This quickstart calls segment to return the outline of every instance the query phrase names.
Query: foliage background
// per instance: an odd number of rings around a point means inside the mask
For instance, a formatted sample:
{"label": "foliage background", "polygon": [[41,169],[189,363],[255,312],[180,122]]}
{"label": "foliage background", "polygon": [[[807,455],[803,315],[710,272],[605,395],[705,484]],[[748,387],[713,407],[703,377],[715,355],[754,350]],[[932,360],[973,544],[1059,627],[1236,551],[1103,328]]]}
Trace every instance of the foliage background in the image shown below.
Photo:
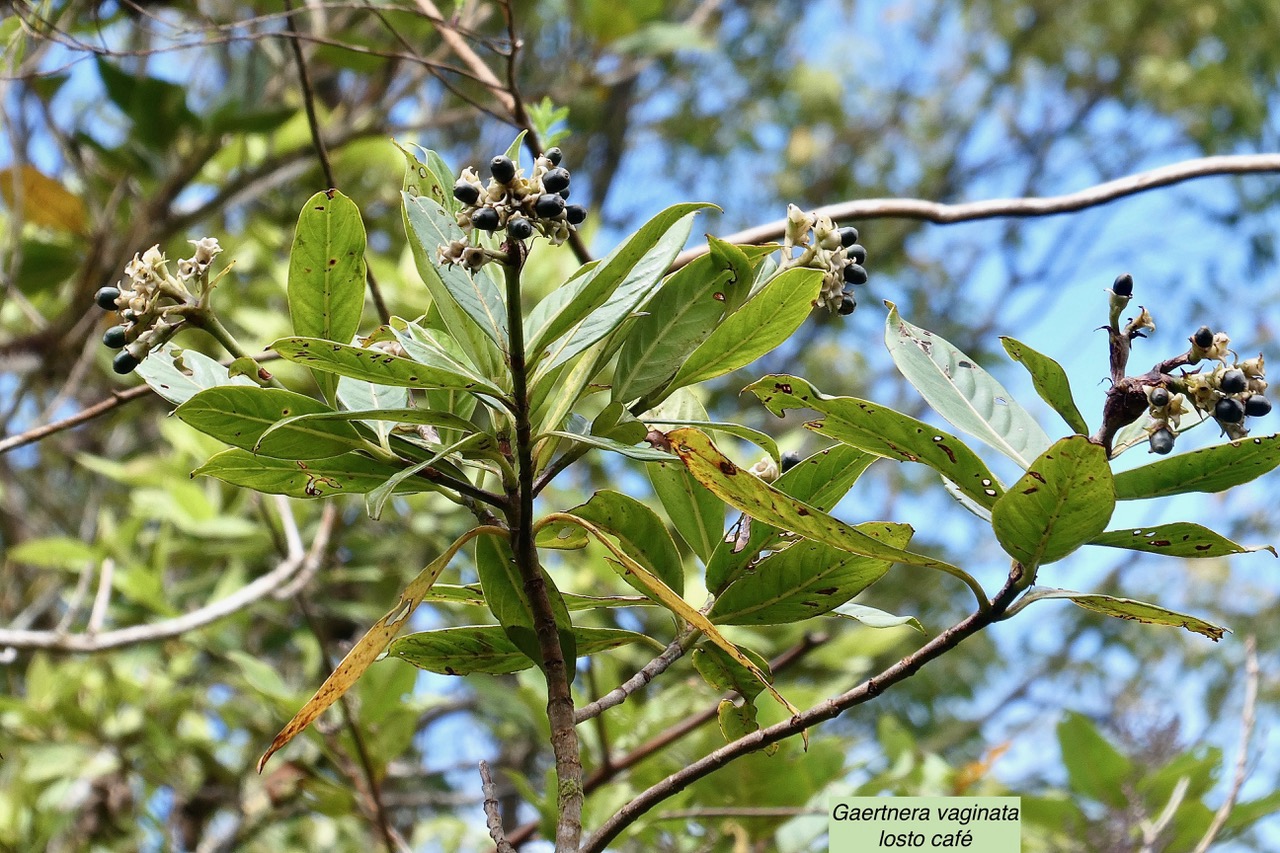
{"label": "foliage background", "polygon": [[[597,254],[670,201],[705,198],[726,211],[696,225],[719,235],[782,216],[785,207],[891,195],[944,201],[1059,193],[1189,156],[1276,150],[1280,10],[1264,0],[807,2],[579,2],[517,4],[520,95],[567,109],[563,147],[598,228],[589,238]],[[283,271],[299,204],[323,187],[277,3],[99,4],[18,3],[0,25],[5,63],[0,166],[38,168],[62,189],[6,185],[0,244],[0,414],[7,437],[71,414],[131,384],[112,375],[90,295],[153,242],[180,257],[188,239],[214,234],[237,262],[220,305],[246,344],[257,347],[287,332]],[[1215,647],[1199,636],[1117,622],[1052,603],[972,641],[866,708],[824,728],[803,761],[756,756],[668,801],[661,810],[821,803],[820,792],[1013,792],[1042,798],[1036,841],[1050,849],[1139,850],[1130,834],[1164,804],[1138,783],[1178,756],[1211,809],[1223,798],[1237,745],[1245,636],[1256,633],[1263,672],[1246,799],[1274,794],[1277,654],[1275,567],[1264,554],[1193,563],[1085,551],[1044,581],[1155,600],[1230,625],[1236,633]],[[295,597],[269,599],[184,637],[92,655],[5,650],[0,718],[0,847],[15,849],[357,849],[379,838],[373,797],[349,732],[336,721],[261,779],[250,770],[263,745],[327,672],[327,664],[467,522],[445,504],[418,496],[375,523],[345,504],[318,571]],[[1199,181],[1066,217],[931,226],[896,219],[858,223],[871,254],[871,294],[848,322],[817,316],[795,341],[712,390],[709,410],[779,434],[786,449],[816,449],[815,440],[736,394],[749,381],[775,368],[924,415],[879,346],[883,297],[996,370],[1017,397],[1035,399],[998,353],[997,334],[1014,334],[1062,361],[1096,423],[1106,366],[1103,287],[1127,269],[1161,327],[1136,358],[1168,356],[1201,323],[1228,330],[1241,351],[1275,351],[1277,181],[1259,176]],[[78,632],[156,622],[223,596],[279,564],[281,528],[272,502],[185,476],[218,445],[168,418],[162,401],[146,395],[82,426],[0,455],[0,626]],[[467,75],[419,4],[312,4],[296,17],[338,186],[363,208],[375,274],[391,312],[413,316],[423,303],[399,223],[400,162],[389,137],[433,146],[459,168],[505,148],[513,134],[499,96]],[[395,661],[378,665],[357,690],[357,713],[385,813],[416,849],[476,849],[484,839],[473,761],[490,757],[510,794],[541,788],[547,763],[536,679],[430,679]],[[920,472],[879,464],[841,510],[848,517],[912,521],[919,540],[992,582],[1007,570],[999,551]],[[920,635],[819,624],[743,637],[764,654],[825,638],[783,676],[795,699],[822,697],[914,649]],[[725,849],[738,837],[767,849],[807,849],[820,826],[704,813],[689,820],[648,820],[630,842],[640,849]],[[589,738],[588,757],[622,753],[716,701],[686,661]],[[1177,506],[1244,542],[1267,542],[1278,531],[1274,480]],[[863,600],[939,630],[965,611],[951,589],[897,570]],[[641,762],[589,806],[587,822],[721,740],[712,724]],[[505,81],[503,7],[467,1],[444,15]],[[602,693],[646,660],[639,651],[610,654],[577,682],[584,692]],[[572,505],[594,486],[645,481],[600,463],[546,505]],[[544,289],[573,263],[544,251],[531,273]],[[474,612],[424,607],[420,625],[465,624]],[[321,520],[319,505],[292,508],[307,542]],[[1273,818],[1238,849],[1280,846]],[[1087,753],[1089,719],[1119,750]],[[1173,510],[1136,508],[1130,524],[1167,520]],[[111,566],[110,597],[94,607],[103,565]],[[1067,830],[1073,806],[1089,818],[1085,831]],[[584,570],[567,585],[588,589],[601,575]]]}

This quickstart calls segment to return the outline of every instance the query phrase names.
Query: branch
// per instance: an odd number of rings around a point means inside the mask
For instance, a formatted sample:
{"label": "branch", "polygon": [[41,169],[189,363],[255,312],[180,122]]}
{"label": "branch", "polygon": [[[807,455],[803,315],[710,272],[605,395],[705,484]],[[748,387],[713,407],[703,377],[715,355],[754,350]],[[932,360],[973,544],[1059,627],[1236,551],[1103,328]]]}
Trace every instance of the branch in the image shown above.
{"label": "branch", "polygon": [[922,666],[958,646],[962,641],[998,620],[1025,586],[1021,572],[1014,570],[988,610],[972,613],[917,650],[851,690],[777,724],[749,734],[718,749],[654,785],[623,806],[584,842],[580,853],[601,853],[619,833],[657,804],[738,758],[795,735],[876,697],[886,689],[916,673]]}
{"label": "branch", "polygon": [[575,723],[579,724],[598,716],[606,710],[621,704],[633,693],[645,686],[668,668],[685,653],[682,637],[676,637],[660,655],[652,660],[629,679],[597,700],[579,709],[575,714]]}
{"label": "branch", "polygon": [[1256,720],[1256,705],[1260,676],[1260,670],[1256,647],[1256,638],[1250,634],[1245,641],[1246,670],[1245,693],[1241,719],[1241,734],[1238,753],[1232,782],[1226,798],[1215,814],[1210,826],[1196,847],[1193,853],[1206,853],[1223,828],[1233,809],[1245,780],[1249,747]]}
{"label": "branch", "polygon": [[469,69],[473,77],[492,92],[507,113],[514,116],[515,112],[515,103],[512,95],[489,67],[472,48],[459,32],[448,24],[432,0],[416,0],[416,5],[422,13],[435,27],[441,38]]}
{"label": "branch", "polygon": [[515,848],[508,842],[505,836],[496,793],[496,787],[492,779],[487,761],[481,760],[479,764],[479,771],[482,781],[483,807],[490,836],[494,842],[497,853],[514,853]]}
{"label": "branch", "polygon": [[[1280,172],[1280,154],[1256,154],[1252,155],[1222,155],[1192,159],[1123,177],[1069,194],[1045,197],[1008,198],[953,204],[947,204],[917,199],[880,198],[849,201],[817,208],[816,212],[837,221],[892,218],[921,220],[943,225],[1002,217],[1032,217],[1074,212],[1101,205],[1117,199],[1195,179],[1208,176]],[[782,219],[725,236],[724,241],[741,244],[761,244],[775,241],[784,236],[786,220]],[[682,267],[708,251],[706,246],[682,252],[671,266],[672,270]]]}
{"label": "branch", "polygon": [[[171,638],[202,627],[239,611],[267,597],[290,580],[295,573],[306,567],[322,553],[324,545],[319,536],[308,552],[291,545],[290,552],[276,568],[230,595],[184,615],[151,624],[134,626],[101,633],[70,633],[51,631],[0,629],[0,647],[49,650],[80,653],[101,651]],[[275,501],[284,519],[291,519],[289,504],[285,498],[279,496]]]}

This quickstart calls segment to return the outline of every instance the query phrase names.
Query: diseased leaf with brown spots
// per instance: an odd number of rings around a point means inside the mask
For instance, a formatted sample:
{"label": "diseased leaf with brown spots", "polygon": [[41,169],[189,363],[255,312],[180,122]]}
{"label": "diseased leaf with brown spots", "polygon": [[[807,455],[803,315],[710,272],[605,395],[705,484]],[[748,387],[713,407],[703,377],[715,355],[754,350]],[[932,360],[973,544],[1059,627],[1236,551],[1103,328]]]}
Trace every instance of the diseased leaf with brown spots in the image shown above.
{"label": "diseased leaf with brown spots", "polygon": [[1119,473],[1115,477],[1116,496],[1121,500],[1143,499],[1192,492],[1219,492],[1250,481],[1269,472],[1280,465],[1280,434],[1262,437],[1252,437],[1176,455],[1150,464]]}
{"label": "diseased leaf with brown spots", "polygon": [[1091,540],[1088,544],[1129,549],[1185,558],[1208,558],[1266,550],[1277,556],[1275,548],[1269,545],[1255,546],[1244,546],[1200,525],[1187,522],[1178,522],[1169,524],[1144,527],[1138,529],[1108,531]]}
{"label": "diseased leaf with brown spots", "polygon": [[1033,600],[1048,599],[1067,599],[1083,608],[1109,616],[1152,624],[1180,627],[1192,632],[1201,634],[1216,642],[1221,639],[1228,630],[1191,615],[1181,613],[1150,603],[1098,594],[1079,593],[1068,590],[1050,590],[1035,590]]}
{"label": "diseased leaf with brown spots", "polygon": [[495,398],[502,396],[502,392],[489,382],[435,365],[427,365],[405,358],[394,356],[380,349],[359,347],[306,337],[287,337],[276,341],[270,346],[285,359],[317,370],[390,386],[430,389],[454,389],[486,394]]}

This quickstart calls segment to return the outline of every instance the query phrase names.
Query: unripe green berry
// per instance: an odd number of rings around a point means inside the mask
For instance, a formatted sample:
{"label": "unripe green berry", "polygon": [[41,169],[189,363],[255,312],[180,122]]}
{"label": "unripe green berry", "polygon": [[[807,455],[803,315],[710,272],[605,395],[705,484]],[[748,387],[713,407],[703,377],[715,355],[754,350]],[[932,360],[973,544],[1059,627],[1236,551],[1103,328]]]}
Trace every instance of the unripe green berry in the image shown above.
{"label": "unripe green berry", "polygon": [[570,183],[570,174],[565,168],[557,167],[550,170],[543,175],[542,180],[543,186],[546,192],[551,193],[557,193],[567,188]]}
{"label": "unripe green berry", "polygon": [[472,183],[460,180],[454,185],[453,194],[456,199],[466,205],[474,205],[479,200],[480,194],[480,189]]}
{"label": "unripe green berry", "polygon": [[855,263],[861,265],[865,263],[867,255],[866,248],[860,244],[855,244],[846,248],[846,256]]}
{"label": "unripe green berry", "polygon": [[107,286],[98,290],[95,295],[95,301],[97,305],[105,310],[114,310],[116,307],[116,300],[119,298],[121,291],[115,287]]}
{"label": "unripe green berry", "polygon": [[864,268],[856,263],[850,263],[844,267],[843,272],[844,281],[850,284],[857,285],[864,285],[868,280],[868,273]]}
{"label": "unripe green berry", "polygon": [[1232,369],[1226,371],[1221,378],[1219,386],[1222,392],[1228,394],[1236,394],[1244,391],[1247,386],[1247,381],[1243,371],[1236,369]]}
{"label": "unripe green berry", "polygon": [[1194,334],[1191,339],[1194,344],[1201,349],[1209,349],[1213,344],[1214,332],[1207,326],[1201,326]]}
{"label": "unripe green berry", "polygon": [[1175,436],[1168,428],[1162,428],[1152,433],[1149,437],[1149,444],[1151,452],[1162,455],[1168,454],[1173,449],[1175,441]]}
{"label": "unripe green berry", "polygon": [[1117,296],[1126,297],[1132,296],[1133,290],[1133,280],[1130,274],[1126,273],[1118,276],[1115,280],[1111,289]]}
{"label": "unripe green berry", "polygon": [[562,160],[563,155],[561,149],[557,147],[552,147],[543,153],[543,156],[555,166],[559,166]]}
{"label": "unripe green berry", "polygon": [[493,158],[490,162],[490,171],[493,178],[501,184],[509,184],[515,176],[516,170],[514,162],[509,158],[504,155],[500,155]]}
{"label": "unripe green berry", "polygon": [[1269,401],[1265,397],[1255,394],[1245,401],[1245,414],[1250,417],[1261,417],[1266,415],[1270,412],[1272,407]]}
{"label": "unripe green berry", "polygon": [[838,232],[842,246],[846,248],[851,247],[859,241],[859,233],[856,228],[849,226],[848,227],[840,228]]}
{"label": "unripe green berry", "polygon": [[802,455],[795,451],[787,451],[782,456],[780,462],[780,471],[784,473],[794,467],[802,461]]}
{"label": "unripe green berry", "polygon": [[580,205],[571,204],[566,206],[564,211],[568,223],[575,226],[581,224],[587,218],[587,212],[585,208]]}
{"label": "unripe green berry", "polygon": [[124,347],[127,342],[126,337],[126,331],[127,327],[123,325],[118,325],[107,329],[103,336],[102,340],[105,346],[112,349],[120,349]]}
{"label": "unripe green berry", "polygon": [[1223,398],[1218,401],[1214,410],[1214,416],[1220,423],[1238,423],[1243,420],[1245,413],[1245,406],[1239,401],[1232,398]]}
{"label": "unripe green berry", "polygon": [[1154,387],[1149,394],[1149,400],[1152,405],[1158,408],[1162,408],[1168,405],[1170,401],[1170,396],[1168,391],[1162,387]]}
{"label": "unripe green berry", "polygon": [[518,240],[524,240],[532,237],[534,230],[532,223],[527,219],[523,217],[513,217],[508,221],[506,230],[509,237]]}
{"label": "unripe green berry", "polygon": [[545,219],[552,219],[558,217],[565,208],[565,200],[558,194],[547,193],[539,196],[534,205],[534,212],[537,217]]}
{"label": "unripe green berry", "polygon": [[851,315],[856,310],[856,299],[853,293],[849,291],[844,291],[841,302],[836,312],[843,316]]}
{"label": "unripe green berry", "polygon": [[122,350],[113,358],[113,369],[116,373],[124,375],[131,373],[139,364],[140,362],[135,356],[126,350]]}
{"label": "unripe green berry", "polygon": [[492,208],[485,207],[477,210],[471,215],[471,222],[474,227],[480,230],[491,232],[495,231],[499,226],[500,220],[499,214]]}

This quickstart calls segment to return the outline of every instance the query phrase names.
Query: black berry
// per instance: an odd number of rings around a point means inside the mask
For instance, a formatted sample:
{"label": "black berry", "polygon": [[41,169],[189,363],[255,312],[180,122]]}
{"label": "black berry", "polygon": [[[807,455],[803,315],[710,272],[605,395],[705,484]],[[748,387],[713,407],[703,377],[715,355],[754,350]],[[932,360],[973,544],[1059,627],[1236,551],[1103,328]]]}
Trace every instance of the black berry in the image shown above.
{"label": "black berry", "polygon": [[556,218],[565,208],[565,201],[560,195],[548,193],[539,196],[534,205],[534,214],[540,218],[549,219]]}
{"label": "black berry", "polygon": [[112,349],[122,349],[126,343],[126,326],[122,325],[118,325],[110,328],[104,333],[102,340],[104,345]]}
{"label": "black berry", "polygon": [[476,186],[466,181],[459,180],[455,185],[453,190],[453,194],[456,199],[466,205],[474,205],[479,200],[480,194],[480,189]]}
{"label": "black berry", "polygon": [[513,217],[508,221],[507,228],[507,234],[512,238],[518,240],[524,240],[530,238],[534,232],[534,228],[531,222],[527,219],[523,217]]}
{"label": "black berry", "polygon": [[850,263],[844,267],[843,272],[844,281],[850,284],[857,285],[864,285],[868,280],[868,273],[863,267],[856,263]]}
{"label": "black berry", "polygon": [[561,198],[567,200],[571,194],[570,189],[566,188],[558,192],[558,194]]}
{"label": "black berry", "polygon": [[1245,414],[1250,417],[1261,417],[1267,415],[1271,410],[1271,404],[1264,396],[1254,394],[1245,403]]}
{"label": "black berry", "polygon": [[490,232],[495,231],[499,226],[499,215],[494,209],[486,207],[476,210],[471,216],[471,221],[473,226],[478,229]]}
{"label": "black berry", "polygon": [[1126,273],[1118,276],[1113,283],[1112,290],[1117,296],[1126,297],[1132,296],[1133,290],[1133,280],[1130,274]]}
{"label": "black berry", "polygon": [[859,233],[856,228],[850,226],[839,229],[838,233],[843,247],[850,248],[859,241]]}
{"label": "black berry", "polygon": [[120,295],[120,290],[114,287],[108,286],[98,290],[95,295],[95,301],[98,306],[106,310],[114,310],[116,306],[116,301]]}
{"label": "black berry", "polygon": [[794,467],[802,461],[801,455],[795,451],[788,451],[783,454],[780,461],[780,470],[784,473]]}
{"label": "black berry", "polygon": [[1243,420],[1245,413],[1244,403],[1232,398],[1224,398],[1219,400],[1215,407],[1214,416],[1220,423],[1238,423]]}
{"label": "black berry", "polygon": [[856,300],[853,293],[846,290],[843,294],[841,303],[837,310],[840,315],[847,316],[853,313],[856,308]]}
{"label": "black berry", "polygon": [[131,373],[140,363],[136,357],[126,350],[123,350],[117,354],[113,360],[113,368],[115,372],[122,375]]}
{"label": "black berry", "polygon": [[1208,349],[1213,345],[1214,332],[1207,326],[1201,326],[1194,334],[1191,339],[1194,344],[1201,349]]}
{"label": "black berry", "polygon": [[570,204],[565,207],[564,211],[568,223],[575,226],[582,223],[586,219],[587,213],[586,209],[580,205]]}
{"label": "black berry", "polygon": [[1170,398],[1169,392],[1165,388],[1157,387],[1151,390],[1149,397],[1150,403],[1157,408],[1161,408],[1168,405]]}
{"label": "black berry", "polygon": [[847,247],[846,256],[851,259],[855,263],[860,265],[865,263],[867,255],[866,248],[860,244],[856,244]]}
{"label": "black berry", "polygon": [[549,193],[557,193],[569,187],[570,182],[570,173],[564,168],[557,167],[550,170],[543,175],[542,181],[545,191]]}
{"label": "black berry", "polygon": [[1244,391],[1247,386],[1247,381],[1243,372],[1238,369],[1232,369],[1225,372],[1220,381],[1220,390],[1225,393],[1230,394],[1236,394]]}
{"label": "black berry", "polygon": [[503,155],[500,155],[493,158],[490,162],[490,170],[491,174],[495,180],[502,184],[509,184],[515,175],[516,169],[514,162],[509,158]]}
{"label": "black berry", "polygon": [[559,166],[562,160],[563,155],[561,149],[557,147],[553,147],[544,152],[543,155],[553,166]]}
{"label": "black berry", "polygon": [[1149,443],[1151,452],[1162,455],[1168,454],[1173,449],[1175,441],[1175,436],[1168,428],[1162,428],[1150,434]]}

